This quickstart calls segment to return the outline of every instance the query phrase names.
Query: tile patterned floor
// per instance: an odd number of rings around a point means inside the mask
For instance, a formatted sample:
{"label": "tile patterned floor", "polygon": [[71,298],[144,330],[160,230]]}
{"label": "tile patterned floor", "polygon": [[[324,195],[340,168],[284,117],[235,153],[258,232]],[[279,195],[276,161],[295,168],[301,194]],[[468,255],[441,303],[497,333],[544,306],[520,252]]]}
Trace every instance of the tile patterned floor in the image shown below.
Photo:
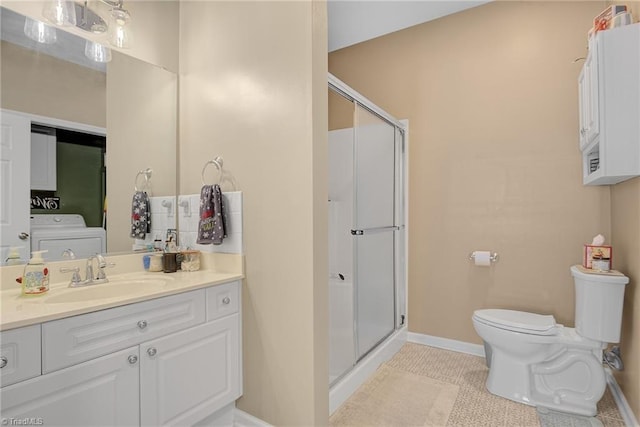
{"label": "tile patterned floor", "polygon": [[[485,387],[488,371],[483,358],[407,342],[401,349],[387,364],[397,369],[457,385],[460,389],[454,406],[448,420],[447,426],[466,427],[500,427],[540,427],[535,408],[521,404],[490,394]],[[598,417],[605,427],[624,427],[625,425],[608,388],[598,406]]]}

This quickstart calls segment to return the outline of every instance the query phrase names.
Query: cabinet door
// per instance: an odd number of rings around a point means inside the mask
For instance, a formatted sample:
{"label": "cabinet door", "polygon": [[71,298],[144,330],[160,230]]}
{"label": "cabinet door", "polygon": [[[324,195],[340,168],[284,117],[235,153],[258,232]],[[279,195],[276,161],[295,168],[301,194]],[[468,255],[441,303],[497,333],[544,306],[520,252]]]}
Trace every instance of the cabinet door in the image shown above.
{"label": "cabinet door", "polygon": [[589,83],[587,79],[587,71],[586,67],[583,67],[579,75],[578,81],[579,97],[579,141],[580,149],[583,150],[588,143],[587,129],[588,117],[588,112],[590,108],[589,103]]}
{"label": "cabinet door", "polygon": [[41,375],[41,340],[40,325],[32,325],[26,327],[0,332],[0,385],[4,387],[24,380]]}
{"label": "cabinet door", "polygon": [[27,419],[34,425],[83,426],[130,426],[139,424],[139,376],[138,347],[133,347],[118,352],[55,372],[5,387],[0,392],[1,409],[3,420],[8,420],[9,425],[15,424],[10,419],[18,421]]}
{"label": "cabinet door", "polygon": [[586,142],[587,144],[599,136],[600,131],[599,126],[600,115],[599,98],[597,43],[590,43],[591,50],[585,62],[584,67],[585,89],[587,102],[585,106],[585,110]]}
{"label": "cabinet door", "polygon": [[141,389],[141,417],[142,425],[158,426],[163,425],[192,425],[239,397],[241,393],[239,342],[239,315],[236,314],[155,340],[141,345],[140,385]]}
{"label": "cabinet door", "polygon": [[43,190],[56,191],[57,187],[56,137],[54,135],[32,132],[31,135],[31,190]]}

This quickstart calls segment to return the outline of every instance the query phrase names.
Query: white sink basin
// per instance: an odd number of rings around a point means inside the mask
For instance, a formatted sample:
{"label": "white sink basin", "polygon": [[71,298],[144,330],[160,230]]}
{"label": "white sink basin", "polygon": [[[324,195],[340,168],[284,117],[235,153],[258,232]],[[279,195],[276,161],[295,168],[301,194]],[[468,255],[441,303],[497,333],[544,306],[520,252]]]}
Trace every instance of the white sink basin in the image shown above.
{"label": "white sink basin", "polygon": [[107,283],[98,284],[75,288],[69,288],[47,297],[43,302],[47,304],[68,303],[73,303],[124,296],[137,294],[161,289],[174,278],[153,277],[153,278],[112,279]]}

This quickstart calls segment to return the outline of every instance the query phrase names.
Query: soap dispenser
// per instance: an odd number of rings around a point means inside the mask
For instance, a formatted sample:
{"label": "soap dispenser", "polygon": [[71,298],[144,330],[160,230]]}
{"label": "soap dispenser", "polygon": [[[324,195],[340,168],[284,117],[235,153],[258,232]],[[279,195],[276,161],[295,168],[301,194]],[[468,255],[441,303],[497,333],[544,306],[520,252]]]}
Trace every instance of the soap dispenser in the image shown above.
{"label": "soap dispenser", "polygon": [[24,273],[20,280],[19,280],[22,285],[22,295],[27,296],[40,295],[46,293],[49,289],[49,270],[41,254],[49,251],[44,250],[42,251],[32,251],[32,257],[24,268]]}

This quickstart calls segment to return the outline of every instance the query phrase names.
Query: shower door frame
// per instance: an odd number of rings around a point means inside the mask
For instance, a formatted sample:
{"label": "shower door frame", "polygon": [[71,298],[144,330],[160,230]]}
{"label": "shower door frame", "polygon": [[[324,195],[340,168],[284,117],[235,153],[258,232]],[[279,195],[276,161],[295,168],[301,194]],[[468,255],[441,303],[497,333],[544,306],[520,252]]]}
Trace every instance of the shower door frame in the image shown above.
{"label": "shower door frame", "polygon": [[[402,137],[400,142],[395,142],[395,151],[400,159],[396,163],[398,169],[395,173],[395,205],[394,220],[398,225],[398,237],[394,239],[394,329],[374,346],[362,355],[358,355],[356,330],[357,332],[357,294],[356,283],[354,279],[354,293],[353,297],[354,309],[354,353],[353,366],[338,377],[332,384],[337,383],[357,366],[365,358],[387,340],[401,329],[406,327],[406,321],[408,313],[407,298],[407,287],[408,267],[407,262],[408,240],[407,236],[408,222],[408,120],[399,121],[377,106],[371,101],[329,73],[328,78],[328,89],[334,91],[346,99],[354,103],[354,115],[357,107],[361,107],[394,127],[394,138]],[[355,138],[357,138],[357,125],[354,121],[354,128]]]}

